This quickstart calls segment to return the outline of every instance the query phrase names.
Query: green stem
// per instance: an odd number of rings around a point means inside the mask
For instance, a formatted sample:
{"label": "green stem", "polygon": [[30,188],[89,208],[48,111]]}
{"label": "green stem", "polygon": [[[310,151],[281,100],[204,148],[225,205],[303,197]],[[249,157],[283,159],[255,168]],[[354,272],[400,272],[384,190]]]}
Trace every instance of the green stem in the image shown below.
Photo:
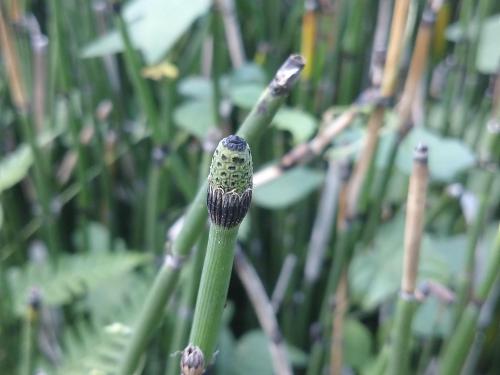
{"label": "green stem", "polygon": [[[181,303],[178,310],[177,318],[172,337],[172,342],[170,346],[170,352],[175,352],[182,349],[186,345],[192,320],[192,316],[198,292],[208,240],[208,232],[205,232],[199,242],[193,261],[185,274],[186,285],[183,285],[183,293]],[[178,375],[179,369],[179,365],[177,360],[171,359],[167,362],[166,375]]]}
{"label": "green stem", "polygon": [[411,325],[416,305],[414,300],[401,295],[398,301],[394,326],[393,331],[393,336],[391,342],[391,352],[389,358],[389,369],[388,374],[393,375],[405,375],[408,371],[409,344],[411,336]]}
{"label": "green stem", "polygon": [[229,228],[229,229],[216,225],[212,225],[210,229],[207,248],[196,306],[190,337],[190,343],[199,347],[203,354],[206,362],[210,362],[214,352],[220,329],[222,314],[226,300],[234,257],[234,249],[237,237],[238,227]]}
{"label": "green stem", "polygon": [[[387,190],[399,147],[402,140],[397,133],[396,137],[391,144],[388,160],[378,184],[375,188],[375,192],[372,196],[374,197],[370,208],[366,225],[363,236],[365,241],[370,241],[372,238],[379,223],[382,206]],[[373,174],[374,167],[372,171]]]}
{"label": "green stem", "polygon": [[213,103],[214,122],[216,127],[218,127],[222,124],[220,112],[221,94],[220,76],[222,68],[223,36],[221,32],[221,22],[218,7],[214,5],[212,13],[212,27],[213,49],[212,71]]}
{"label": "green stem", "polygon": [[485,224],[488,205],[490,202],[490,193],[493,187],[493,183],[495,179],[495,173],[488,173],[488,174],[483,181],[482,190],[479,207],[475,220],[470,229],[468,236],[467,249],[466,247],[465,272],[463,282],[457,294],[456,319],[455,321],[458,321],[462,312],[465,308],[470,297],[473,287],[474,271],[476,264],[475,260],[476,256],[476,247]]}
{"label": "green stem", "polygon": [[55,255],[60,250],[57,226],[54,216],[51,209],[50,189],[51,187],[44,156],[36,138],[33,128],[26,113],[20,113],[19,117],[21,124],[24,137],[28,142],[33,154],[33,160],[35,179],[35,185],[38,198],[40,201],[44,218],[44,224],[46,236],[48,242],[48,246],[52,254]]}
{"label": "green stem", "polygon": [[499,227],[492,253],[485,274],[485,276],[477,291],[476,298],[468,304],[461,317],[458,325],[445,348],[441,357],[440,375],[452,375],[459,374],[464,364],[471,345],[474,339],[477,324],[482,304],[486,299],[499,275],[500,265],[500,227]]}

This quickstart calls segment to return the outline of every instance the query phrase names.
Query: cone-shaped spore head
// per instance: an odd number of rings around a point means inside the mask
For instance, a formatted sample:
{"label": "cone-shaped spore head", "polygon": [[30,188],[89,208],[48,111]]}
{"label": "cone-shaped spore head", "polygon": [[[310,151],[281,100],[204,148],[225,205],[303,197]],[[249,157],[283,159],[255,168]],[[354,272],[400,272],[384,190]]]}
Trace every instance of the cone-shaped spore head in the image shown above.
{"label": "cone-shaped spore head", "polygon": [[253,171],[251,153],[248,145],[244,139],[235,135],[230,135],[219,142],[214,154],[210,168],[210,173],[208,179],[208,185],[207,204],[210,217],[212,223],[228,228],[230,228],[240,224],[247,212],[251,201]]}

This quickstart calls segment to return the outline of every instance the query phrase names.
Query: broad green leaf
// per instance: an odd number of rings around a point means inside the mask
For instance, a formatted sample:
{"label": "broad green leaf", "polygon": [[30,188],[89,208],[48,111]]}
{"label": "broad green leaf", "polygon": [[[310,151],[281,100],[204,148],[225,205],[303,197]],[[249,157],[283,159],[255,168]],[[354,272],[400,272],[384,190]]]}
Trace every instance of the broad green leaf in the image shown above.
{"label": "broad green leaf", "polygon": [[[77,248],[92,252],[97,252],[122,251],[126,250],[126,245],[123,239],[119,238],[113,238],[112,248],[110,241],[111,238],[109,230],[103,224],[96,222],[89,222],[86,227],[78,230],[74,235],[73,240]],[[88,242],[86,245],[89,247],[84,249],[85,244],[84,237],[84,233],[88,238]]]}
{"label": "broad green leaf", "polygon": [[261,84],[257,83],[246,83],[242,84],[234,85],[230,88],[229,94],[230,98],[235,105],[241,108],[248,110],[252,109],[255,104],[259,98],[265,87]]}
{"label": "broad green leaf", "polygon": [[314,170],[304,167],[296,167],[270,182],[256,188],[253,195],[254,202],[258,205],[270,209],[278,209],[287,207],[303,199],[313,191],[321,186],[324,178],[324,173],[320,171]]}
{"label": "broad green leaf", "polygon": [[[375,238],[373,248],[360,249],[352,261],[349,271],[349,278],[352,291],[352,297],[366,310],[371,310],[390,297],[395,296],[400,286],[402,273],[403,255],[404,223],[403,215],[401,213],[387,223],[382,225]],[[432,238],[428,235],[424,235],[421,247],[418,277],[422,280],[435,280],[445,284],[451,280],[451,271],[444,256],[437,251]]]}
{"label": "broad green leaf", "polygon": [[205,139],[211,127],[214,127],[214,118],[213,105],[211,101],[205,99],[201,100],[195,99],[197,100],[188,100],[175,109],[174,114],[174,119],[178,127],[201,140]]}
{"label": "broad green leaf", "polygon": [[457,275],[464,270],[467,244],[468,239],[466,234],[458,234],[460,235],[442,237],[438,236],[432,236],[432,243],[434,250],[444,258],[452,274]]}
{"label": "broad green leaf", "polygon": [[230,80],[231,85],[235,85],[247,83],[259,83],[263,85],[266,83],[266,77],[264,72],[261,66],[252,63],[248,63],[233,71],[231,75]]}
{"label": "broad green leaf", "polygon": [[418,143],[423,143],[429,147],[429,168],[431,177],[436,180],[446,182],[452,181],[457,174],[475,165],[475,157],[471,150],[463,143],[456,139],[450,138],[442,138],[421,127],[414,128],[403,142],[400,147],[397,158],[397,164],[400,169],[407,174],[411,174],[413,162],[413,151]]}
{"label": "broad green leaf", "polygon": [[[270,375],[274,374],[271,359],[269,352],[269,340],[261,330],[254,330],[246,333],[239,339],[236,350],[237,375],[253,375],[257,374],[262,375]],[[287,346],[288,357],[292,365],[297,366],[304,366],[307,362],[307,355],[298,349]]]}
{"label": "broad green leaf", "polygon": [[[141,50],[148,64],[157,63],[164,56],[180,37],[198,17],[206,13],[211,3],[209,0],[192,0],[188,1],[178,0],[136,0],[128,3],[124,10],[124,14],[134,46]],[[86,45],[82,51],[82,57],[86,58],[101,56],[122,51],[123,45],[120,35],[115,30]]]}
{"label": "broad green leaf", "polygon": [[448,335],[452,327],[452,306],[440,303],[438,299],[431,295],[418,307],[412,326],[413,332],[417,335],[428,337],[444,337]]}
{"label": "broad green leaf", "polygon": [[365,365],[370,361],[373,343],[369,330],[360,322],[354,319],[349,318],[345,320],[344,333],[344,343],[345,363],[357,370],[361,369]]}
{"label": "broad green leaf", "polygon": [[478,23],[479,22],[475,21],[468,23],[465,29],[460,25],[458,21],[448,26],[445,32],[445,35],[448,40],[456,43],[464,39],[471,39],[478,31]]}
{"label": "broad green leaf", "polygon": [[217,359],[215,362],[216,373],[232,375],[233,374],[237,374],[236,349],[236,341],[233,334],[227,326],[224,326],[219,337],[218,344],[219,352],[217,355]]}
{"label": "broad green leaf", "polygon": [[500,13],[485,20],[482,26],[476,60],[476,67],[481,73],[488,74],[493,74],[497,72],[500,65],[500,44],[499,40],[500,30]]}
{"label": "broad green leaf", "polygon": [[33,162],[33,156],[30,148],[26,145],[21,145],[16,150],[9,154],[0,161],[0,193],[5,190],[13,186],[22,180],[27,174],[29,169]]}
{"label": "broad green leaf", "polygon": [[185,96],[193,98],[210,98],[213,92],[212,85],[211,81],[207,78],[200,76],[190,76],[181,80],[178,87],[179,93]]}
{"label": "broad green leaf", "polygon": [[0,229],[2,228],[3,224],[4,217],[3,208],[1,204],[0,205]]}
{"label": "broad green leaf", "polygon": [[279,110],[272,122],[277,129],[289,131],[292,134],[295,144],[299,144],[309,139],[314,133],[318,125],[316,119],[308,113],[296,108],[286,108],[286,107]]}

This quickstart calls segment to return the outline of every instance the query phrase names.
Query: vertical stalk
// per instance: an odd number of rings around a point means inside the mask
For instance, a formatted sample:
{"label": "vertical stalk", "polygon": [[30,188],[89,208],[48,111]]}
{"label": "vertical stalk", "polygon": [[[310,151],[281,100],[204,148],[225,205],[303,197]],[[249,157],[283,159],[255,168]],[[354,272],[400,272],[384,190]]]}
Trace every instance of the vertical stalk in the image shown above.
{"label": "vertical stalk", "polygon": [[320,336],[314,339],[306,374],[313,375],[321,373],[324,358],[327,334],[331,320],[331,300],[337,289],[338,281],[340,277],[348,256],[351,234],[354,230],[351,226],[347,216],[347,199],[349,187],[348,181],[351,173],[350,163],[345,163],[342,173],[342,184],[340,190],[336,224],[337,228],[337,234],[334,246],[335,252],[333,262],[330,268],[322,301],[319,314],[319,323],[321,331]]}
{"label": "vertical stalk", "polygon": [[59,251],[59,242],[57,228],[53,220],[53,215],[51,210],[50,193],[50,181],[48,178],[48,170],[43,153],[38,143],[35,132],[30,121],[29,112],[29,102],[23,78],[19,69],[19,59],[11,32],[10,28],[7,24],[3,14],[2,7],[0,7],[0,46],[5,62],[12,100],[18,112],[18,118],[21,125],[21,130],[25,139],[31,148],[33,155],[34,172],[35,176],[34,180],[38,198],[42,208],[43,216],[45,217],[44,224],[46,239],[53,255]]}
{"label": "vertical stalk", "polygon": [[214,123],[216,127],[222,126],[222,121],[220,111],[220,107],[222,98],[220,82],[223,60],[223,48],[221,31],[221,22],[218,7],[214,4],[212,12],[212,39],[213,41],[212,46],[213,50],[212,59],[212,77],[213,97],[212,95],[213,103]]}
{"label": "vertical stalk", "polygon": [[301,105],[307,109],[310,95],[312,74],[315,63],[314,58],[315,52],[319,3],[315,0],[305,0],[304,4],[305,10],[302,20],[301,41],[301,54],[304,58],[307,64],[301,77],[301,87],[300,91]]}
{"label": "vertical stalk", "polygon": [[[172,294],[177,283],[183,262],[196,240],[206,220],[205,202],[208,183],[204,182],[200,187],[186,214],[181,231],[172,243],[171,254],[167,255],[164,263],[155,279],[153,286],[148,296],[126,351],[118,374],[123,375],[129,375],[135,368],[146,343],[154,328],[162,318],[162,309]],[[255,141],[259,132],[268,125],[282,103],[291,90],[304,66],[304,61],[300,55],[291,55],[276,73],[274,78],[262,95],[239,129],[237,135],[246,139],[251,143]]]}
{"label": "vertical stalk", "polygon": [[224,29],[230,57],[232,62],[233,68],[237,69],[244,65],[246,60],[245,53],[240,28],[235,9],[234,0],[215,0],[215,1],[221,12],[224,25]]}
{"label": "vertical stalk", "polygon": [[[175,352],[183,348],[187,343],[197,297],[203,265],[205,255],[208,241],[208,232],[206,231],[199,240],[195,255],[190,265],[186,270],[185,275],[185,285],[183,285],[182,295],[180,304],[177,310],[177,317],[172,336],[172,341],[170,345],[170,352]],[[178,375],[179,371],[179,364],[174,358],[170,358],[167,363],[165,375]]]}
{"label": "vertical stalk", "polygon": [[420,246],[422,235],[428,178],[428,171],[427,162],[428,158],[426,146],[420,145],[415,150],[413,171],[410,180],[407,202],[407,209],[405,231],[403,268],[403,274],[401,290],[396,310],[396,315],[391,338],[391,353],[389,359],[389,369],[388,374],[393,375],[407,374],[408,369],[409,345],[411,334],[411,325],[413,318],[415,303],[415,292],[419,260]]}
{"label": "vertical stalk", "polygon": [[271,302],[268,297],[260,279],[257,273],[248,260],[242,250],[238,248],[236,253],[235,266],[238,275],[244,286],[251,301],[261,326],[268,339],[269,350],[271,356],[274,373],[278,375],[293,375],[291,364],[288,359],[284,342]]}
{"label": "vertical stalk", "polygon": [[342,375],[343,359],[343,349],[345,316],[348,309],[348,286],[347,271],[344,270],[339,282],[335,298],[335,310],[333,315],[332,334],[332,338],[330,350],[330,375]]}
{"label": "vertical stalk", "polygon": [[474,338],[477,324],[481,307],[488,296],[496,280],[498,279],[500,267],[500,225],[499,228],[488,265],[486,270],[484,279],[477,290],[475,297],[469,302],[462,315],[459,322],[450,339],[449,343],[445,346],[440,359],[440,375],[452,375],[459,374],[465,362],[469,350]]}
{"label": "vertical stalk", "polygon": [[[220,142],[213,157],[208,180],[207,205],[211,223],[207,248],[190,336],[189,347],[199,348],[207,366],[211,363],[219,333],[222,316],[228,290],[234,256],[234,248],[239,227],[249,208],[252,192],[252,162],[250,150],[245,140],[237,136],[229,136]],[[186,371],[182,374],[188,375]]]}
{"label": "vertical stalk", "polygon": [[41,300],[38,290],[33,289],[27,302],[25,315],[23,323],[22,342],[22,349],[19,375],[29,375],[33,374],[35,361],[34,360],[35,355],[36,339],[37,335],[36,334],[39,317]]}
{"label": "vertical stalk", "polygon": [[159,184],[160,180],[161,170],[164,160],[164,154],[161,148],[161,131],[159,121],[158,112],[154,100],[153,94],[145,79],[140,75],[141,67],[141,62],[140,57],[134,48],[127,24],[121,13],[120,7],[115,8],[115,22],[125,47],[124,54],[127,71],[132,80],[133,86],[138,95],[140,105],[144,112],[150,129],[152,133],[153,147],[151,154],[148,177],[146,204],[146,210],[144,223],[145,227],[146,249],[154,252],[156,247],[155,242],[157,230],[157,200],[160,188]]}
{"label": "vertical stalk", "polygon": [[31,42],[34,61],[33,64],[33,75],[34,79],[33,88],[33,113],[34,121],[37,131],[40,132],[43,130],[44,126],[46,111],[47,76],[47,60],[48,38],[41,34],[35,34],[32,38]]}
{"label": "vertical stalk", "polygon": [[388,160],[379,183],[375,188],[374,199],[373,199],[363,236],[365,241],[370,241],[379,222],[380,213],[382,205],[387,189],[399,146],[408,133],[412,126],[411,113],[412,107],[418,91],[418,87],[422,79],[427,63],[432,33],[432,28],[435,21],[435,14],[439,8],[428,7],[424,11],[417,35],[417,39],[403,93],[398,113],[398,128],[396,136],[392,142],[390,148]]}

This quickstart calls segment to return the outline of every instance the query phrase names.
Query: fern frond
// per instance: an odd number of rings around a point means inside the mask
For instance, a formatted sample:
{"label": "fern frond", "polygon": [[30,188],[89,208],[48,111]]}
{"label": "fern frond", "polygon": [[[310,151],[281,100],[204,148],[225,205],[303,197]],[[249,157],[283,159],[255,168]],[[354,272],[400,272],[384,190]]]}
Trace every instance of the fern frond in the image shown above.
{"label": "fern frond", "polygon": [[56,265],[48,264],[38,265],[30,264],[22,268],[11,268],[8,273],[9,284],[14,298],[15,312],[21,316],[26,303],[26,299],[31,288],[36,287],[41,291],[44,305],[49,306],[56,306],[65,304],[71,301],[76,297],[101,286],[109,281],[127,273],[134,268],[148,261],[150,257],[143,254],[128,252],[105,253],[101,252],[92,252],[84,254],[60,256]]}

